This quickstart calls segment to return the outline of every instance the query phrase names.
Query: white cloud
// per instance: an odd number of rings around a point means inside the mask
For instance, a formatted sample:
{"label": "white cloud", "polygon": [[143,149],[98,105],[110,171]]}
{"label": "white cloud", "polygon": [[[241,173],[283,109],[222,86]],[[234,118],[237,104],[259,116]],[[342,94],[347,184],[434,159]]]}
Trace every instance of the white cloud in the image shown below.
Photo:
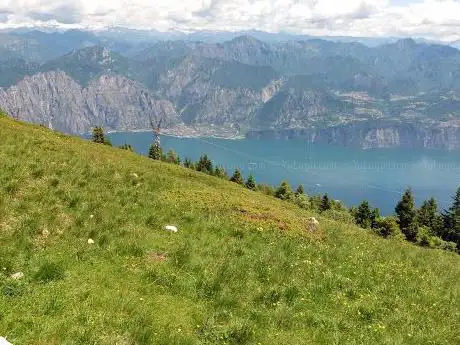
{"label": "white cloud", "polygon": [[413,36],[449,40],[460,39],[460,0],[414,0],[403,5],[391,0],[58,0],[0,0],[0,28],[28,25],[49,25],[67,27],[96,27],[121,26],[133,28],[154,28],[160,30],[235,30],[254,29],[274,32],[287,31],[298,33],[325,35],[380,36]]}

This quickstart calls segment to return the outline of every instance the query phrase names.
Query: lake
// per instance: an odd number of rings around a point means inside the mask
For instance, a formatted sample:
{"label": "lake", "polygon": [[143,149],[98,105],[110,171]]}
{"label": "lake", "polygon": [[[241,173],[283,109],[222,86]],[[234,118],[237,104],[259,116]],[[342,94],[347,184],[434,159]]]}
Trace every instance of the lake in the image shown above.
{"label": "lake", "polygon": [[[433,195],[442,207],[447,207],[456,189],[460,184],[460,152],[422,150],[390,149],[362,150],[354,148],[310,144],[303,141],[263,140],[250,139],[238,140],[230,140],[211,138],[181,138],[162,135],[161,142],[164,152],[173,149],[183,158],[188,157],[195,161],[205,152],[217,164],[222,166],[231,174],[235,168],[240,168],[245,177],[252,171],[258,183],[277,185],[283,180],[288,180],[294,189],[298,184],[303,184],[307,194],[323,194],[327,192],[332,198],[342,200],[349,206],[355,205],[366,199],[375,207],[379,207],[383,215],[393,213],[394,208],[404,189],[409,186],[413,189],[418,204]],[[146,154],[153,139],[152,133],[146,132],[130,132],[108,134],[114,145],[131,144],[138,153]]]}

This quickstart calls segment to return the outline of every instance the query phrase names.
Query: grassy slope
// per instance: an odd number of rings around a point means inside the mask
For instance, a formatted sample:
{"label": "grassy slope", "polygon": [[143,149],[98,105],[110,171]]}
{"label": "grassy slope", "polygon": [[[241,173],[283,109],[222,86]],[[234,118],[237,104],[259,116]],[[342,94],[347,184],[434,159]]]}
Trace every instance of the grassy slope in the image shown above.
{"label": "grassy slope", "polygon": [[[381,239],[352,226],[336,223],[319,217],[321,228],[315,235],[303,232],[305,221],[311,214],[290,204],[246,190],[228,182],[175,166],[149,160],[127,152],[52,133],[44,129],[0,118],[0,333],[15,344],[333,344],[459,344],[460,303],[459,292],[460,256],[442,251],[422,249],[408,244]],[[162,230],[164,224],[176,224],[180,231],[173,235]],[[18,271],[24,272],[25,278],[16,283],[7,276]],[[87,239],[92,237],[96,243],[89,246]]]}

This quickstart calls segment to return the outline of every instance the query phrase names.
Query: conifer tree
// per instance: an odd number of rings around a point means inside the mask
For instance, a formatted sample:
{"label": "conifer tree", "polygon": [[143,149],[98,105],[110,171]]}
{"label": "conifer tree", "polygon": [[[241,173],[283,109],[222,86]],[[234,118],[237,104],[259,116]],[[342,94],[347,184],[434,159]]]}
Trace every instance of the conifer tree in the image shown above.
{"label": "conifer tree", "polygon": [[295,195],[298,196],[303,195],[305,194],[303,185],[300,184],[297,188],[295,192]]}
{"label": "conifer tree", "polygon": [[256,188],[256,182],[254,177],[252,173],[250,173],[247,180],[245,184],[247,188],[251,190],[255,190]]}
{"label": "conifer tree", "polygon": [[356,224],[365,229],[367,229],[371,227],[372,219],[371,221],[372,212],[370,207],[368,201],[363,201],[356,210],[354,216]]}
{"label": "conifer tree", "polygon": [[226,179],[228,178],[227,173],[223,167],[221,166],[216,166],[214,172],[214,176],[221,178],[225,178]]}
{"label": "conifer tree", "polygon": [[230,177],[230,181],[238,184],[243,185],[244,183],[241,173],[242,172],[238,169],[236,169],[233,174],[231,178]]}
{"label": "conifer tree", "polygon": [[177,153],[172,149],[170,149],[167,154],[167,159],[166,159],[169,163],[176,164],[180,164],[180,159]]}
{"label": "conifer tree", "polygon": [[150,147],[148,157],[155,160],[161,160],[163,156],[162,150],[160,146],[159,146],[157,142],[154,142]]}
{"label": "conifer tree", "polygon": [[321,213],[322,212],[326,211],[330,209],[331,209],[332,205],[327,193],[322,197],[319,209]]}
{"label": "conifer tree", "polygon": [[438,206],[436,201],[433,197],[428,200],[424,201],[417,213],[417,222],[420,226],[424,226],[430,229],[433,234],[439,235],[442,227],[442,219],[438,211]]}
{"label": "conifer tree", "polygon": [[194,166],[192,162],[189,158],[185,158],[184,162],[184,166],[185,168],[194,169]]}
{"label": "conifer tree", "polygon": [[101,126],[97,126],[93,128],[92,132],[93,138],[93,142],[101,144],[103,144],[105,143],[105,139],[104,130]]}
{"label": "conifer tree", "polygon": [[119,145],[119,149],[126,150],[132,152],[134,152],[134,148],[129,144],[126,143],[124,144],[120,146]]}
{"label": "conifer tree", "polygon": [[275,197],[284,200],[288,200],[292,199],[293,193],[293,192],[291,187],[287,181],[283,181],[278,188],[275,193]]}
{"label": "conifer tree", "polygon": [[203,157],[202,155],[196,165],[196,170],[199,171],[206,173],[211,174],[214,172],[213,165],[212,161],[211,161],[207,155],[208,154],[204,154]]}
{"label": "conifer tree", "polygon": [[371,228],[374,229],[376,228],[378,221],[380,218],[380,212],[378,208],[374,208],[371,213],[370,219],[371,223]]}
{"label": "conifer tree", "polygon": [[442,238],[446,241],[450,241],[456,243],[459,248],[460,246],[460,188],[458,188],[454,197],[453,198],[452,206],[446,212],[443,216],[444,220],[444,229],[442,234]]}
{"label": "conifer tree", "polygon": [[401,199],[398,203],[395,210],[397,217],[397,221],[399,225],[401,230],[408,240],[413,242],[416,241],[417,234],[418,230],[418,226],[416,222],[417,211],[415,206],[415,202],[412,191],[409,187],[403,195]]}

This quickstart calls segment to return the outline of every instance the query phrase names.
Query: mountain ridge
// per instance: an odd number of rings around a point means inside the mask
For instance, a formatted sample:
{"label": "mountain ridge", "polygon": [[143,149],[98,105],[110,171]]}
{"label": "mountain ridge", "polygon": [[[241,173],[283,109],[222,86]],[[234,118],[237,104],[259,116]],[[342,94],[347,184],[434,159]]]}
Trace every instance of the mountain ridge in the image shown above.
{"label": "mountain ridge", "polygon": [[[250,36],[241,36],[222,43],[176,41],[158,42],[147,48],[135,60],[99,44],[77,49],[39,65],[19,61],[0,82],[4,94],[10,96],[18,90],[30,103],[38,102],[33,112],[28,105],[26,119],[39,124],[44,118],[69,117],[82,119],[82,125],[77,125],[67,118],[58,126],[61,130],[72,133],[89,130],[91,121],[97,121],[111,130],[144,129],[154,107],[146,107],[138,100],[145,91],[153,98],[169,106],[155,110],[157,115],[167,118],[169,123],[192,128],[203,128],[200,134],[205,135],[208,127],[212,126],[225,132],[232,128],[241,128],[244,133],[262,131],[266,135],[272,131],[274,138],[283,130],[293,133],[308,130],[320,131],[330,128],[359,128],[362,121],[382,121],[381,131],[385,132],[388,120],[398,127],[399,122],[419,127],[421,133],[431,133],[451,124],[453,129],[444,140],[413,140],[425,147],[459,149],[455,122],[460,116],[459,98],[460,82],[460,51],[451,47],[422,43],[409,39],[374,47],[368,47],[358,43],[331,42],[318,39],[299,41],[267,43]],[[28,75],[61,71],[73,79],[60,78],[62,92],[79,92],[73,82],[86,89],[93,81],[127,78],[137,85],[129,90],[139,94],[127,96],[130,102],[111,102],[100,107],[108,114],[94,116],[85,102],[73,102],[71,95],[42,98],[35,94],[33,88],[44,89],[54,79],[46,80],[41,74],[32,85],[20,80]],[[11,113],[19,112],[4,95],[0,104]],[[69,109],[65,114],[51,114],[49,108]],[[116,113],[118,117],[126,117],[125,121],[112,121],[110,113]],[[349,141],[365,148],[369,145],[353,139]],[[388,141],[375,142],[376,147],[390,145]],[[103,93],[107,96],[115,91],[109,87]],[[0,68],[6,71],[10,65],[6,62]],[[125,106],[134,107],[135,111],[125,111]],[[361,138],[362,134],[356,133],[356,138]],[[408,137],[402,141],[407,142],[412,139]],[[406,130],[400,135],[409,135]]]}

